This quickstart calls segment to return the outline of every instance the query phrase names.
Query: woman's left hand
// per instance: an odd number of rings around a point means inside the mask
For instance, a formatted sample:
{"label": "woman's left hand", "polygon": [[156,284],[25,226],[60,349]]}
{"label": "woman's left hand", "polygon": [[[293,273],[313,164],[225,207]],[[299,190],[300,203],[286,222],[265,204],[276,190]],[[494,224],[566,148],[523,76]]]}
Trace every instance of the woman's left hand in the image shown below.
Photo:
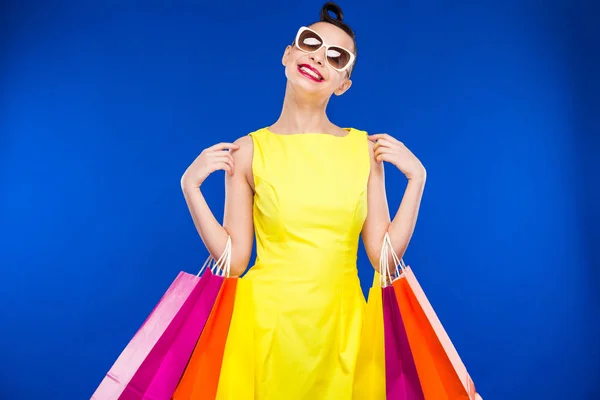
{"label": "woman's left hand", "polygon": [[391,163],[397,167],[409,180],[414,179],[425,179],[426,175],[426,170],[420,161],[404,144],[388,134],[382,133],[370,135],[368,138],[375,143],[374,150],[375,159],[379,162],[386,161]]}

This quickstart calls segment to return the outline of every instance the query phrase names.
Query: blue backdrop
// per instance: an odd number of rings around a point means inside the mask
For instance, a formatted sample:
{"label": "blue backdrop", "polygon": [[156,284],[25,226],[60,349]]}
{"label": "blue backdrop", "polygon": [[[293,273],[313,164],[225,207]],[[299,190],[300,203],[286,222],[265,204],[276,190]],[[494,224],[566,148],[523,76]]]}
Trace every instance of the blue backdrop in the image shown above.
{"label": "blue backdrop", "polygon": [[[195,272],[207,255],[189,215],[178,185],[181,174],[202,149],[217,142],[232,140],[275,121],[281,109],[285,80],[280,56],[300,25],[317,20],[322,1],[264,1],[253,7],[250,2],[89,2],[65,1],[11,1],[0,6],[0,208],[2,281],[0,285],[0,399],[87,399],[179,270]],[[539,1],[414,1],[370,3],[340,0],[348,22],[357,32],[359,57],[350,92],[332,100],[328,110],[333,122],[374,132],[387,132],[405,142],[428,168],[428,180],[417,229],[405,259],[412,265],[486,400],[527,399],[600,399],[600,327],[599,184],[600,79],[598,7],[582,0]],[[205,192],[216,216],[223,217],[223,171],[208,179]],[[387,165],[387,186],[390,205],[394,214],[406,184],[401,173]],[[359,271],[365,289],[370,285],[373,273],[361,248]]]}

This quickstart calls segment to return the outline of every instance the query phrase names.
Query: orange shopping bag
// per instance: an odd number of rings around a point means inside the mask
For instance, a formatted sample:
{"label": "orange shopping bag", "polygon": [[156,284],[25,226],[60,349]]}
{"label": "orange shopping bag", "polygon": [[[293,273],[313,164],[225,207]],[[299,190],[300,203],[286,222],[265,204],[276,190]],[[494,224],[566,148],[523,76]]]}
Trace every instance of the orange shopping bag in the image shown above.
{"label": "orange shopping bag", "polygon": [[413,355],[424,394],[426,400],[478,400],[482,398],[476,393],[475,386],[463,362],[427,298],[411,268],[406,266],[403,261],[398,259],[393,250],[387,233],[383,244],[389,246],[396,268],[396,278],[392,282]]}
{"label": "orange shopping bag", "polygon": [[224,351],[216,398],[216,400],[251,400],[255,399],[254,348],[254,327],[255,319],[253,297],[252,282],[246,279],[238,279],[236,289],[234,307],[226,345]]}
{"label": "orange shopping bag", "polygon": [[[413,355],[422,387],[425,400],[448,400],[447,391],[437,369],[434,355],[431,351],[428,344],[428,338],[422,332],[421,326],[424,321],[421,317],[422,310],[415,309],[414,296],[409,296],[410,287],[408,287],[406,279],[402,277],[392,282],[400,310],[409,341],[409,344]],[[460,385],[462,384],[456,375],[452,383]]]}
{"label": "orange shopping bag", "polygon": [[205,327],[198,341],[187,366],[173,396],[173,400],[214,400],[216,396],[225,347],[233,312],[236,289],[238,281],[238,277],[225,278],[225,279]]}

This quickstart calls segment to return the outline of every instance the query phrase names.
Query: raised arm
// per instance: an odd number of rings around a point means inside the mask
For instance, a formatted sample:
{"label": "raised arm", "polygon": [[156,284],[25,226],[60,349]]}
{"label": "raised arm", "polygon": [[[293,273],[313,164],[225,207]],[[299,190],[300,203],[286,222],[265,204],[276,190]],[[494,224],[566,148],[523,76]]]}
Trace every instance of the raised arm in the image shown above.
{"label": "raised arm", "polygon": [[[388,233],[395,253],[401,258],[405,253],[414,231],[426,180],[426,171],[420,162],[401,142],[386,134],[370,135],[369,145],[371,160],[371,171],[368,183],[367,194],[368,208],[367,217],[362,232],[363,243],[368,256],[374,268],[379,272],[379,260],[385,234]],[[391,162],[404,173],[408,181],[400,206],[391,222],[386,194],[383,161]],[[392,259],[390,255],[390,265],[392,265]]]}
{"label": "raised arm", "polygon": [[[231,239],[231,276],[239,276],[246,270],[250,257],[254,235],[252,214],[253,194],[252,162],[253,146],[252,139],[248,136],[244,136],[232,143],[221,143],[204,150],[188,168],[182,177],[181,184],[182,190],[196,228],[204,244],[211,255],[216,259],[220,257],[226,247],[228,235]],[[209,174],[220,169],[225,170],[225,205],[223,225],[218,222],[207,203],[201,191],[201,185]]]}

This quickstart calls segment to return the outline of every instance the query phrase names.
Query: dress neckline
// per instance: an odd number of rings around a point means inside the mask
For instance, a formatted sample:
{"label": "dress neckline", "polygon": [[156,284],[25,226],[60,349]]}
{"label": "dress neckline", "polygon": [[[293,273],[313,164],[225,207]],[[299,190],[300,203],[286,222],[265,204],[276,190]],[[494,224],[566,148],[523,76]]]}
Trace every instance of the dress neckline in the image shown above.
{"label": "dress neckline", "polygon": [[343,136],[338,136],[330,134],[325,133],[313,132],[300,133],[286,134],[278,134],[271,131],[268,126],[263,128],[267,132],[271,135],[283,137],[303,136],[312,137],[317,136],[330,137],[338,139],[342,139],[346,138],[351,135],[351,134],[354,129],[350,127],[346,128],[341,128],[347,132],[347,134]]}

